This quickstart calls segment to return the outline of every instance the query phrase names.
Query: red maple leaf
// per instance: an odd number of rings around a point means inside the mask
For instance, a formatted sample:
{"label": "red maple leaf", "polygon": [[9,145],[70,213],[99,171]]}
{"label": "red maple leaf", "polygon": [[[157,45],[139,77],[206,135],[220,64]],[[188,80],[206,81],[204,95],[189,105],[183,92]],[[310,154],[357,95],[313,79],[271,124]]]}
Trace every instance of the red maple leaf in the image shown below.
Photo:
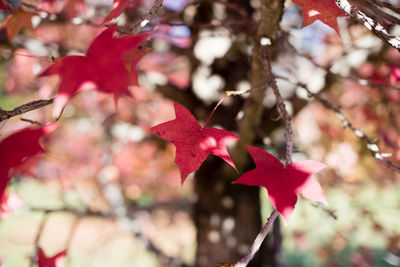
{"label": "red maple leaf", "polygon": [[20,9],[15,11],[6,18],[3,22],[0,27],[2,29],[6,29],[7,35],[9,41],[12,41],[19,31],[24,28],[29,29],[33,29],[32,20],[32,18],[35,14],[28,12],[27,12]]}
{"label": "red maple leaf", "polygon": [[[117,18],[123,11],[123,10],[129,6],[132,6],[129,2],[129,0],[114,0],[113,3],[113,8],[111,11],[103,21],[102,24],[109,22],[115,18]],[[134,7],[135,3],[133,3],[133,5]]]}
{"label": "red maple leaf", "polygon": [[25,128],[10,135],[1,141],[0,144],[0,199],[2,198],[8,183],[9,178],[10,174],[10,170],[17,167],[29,158],[38,154],[45,152],[39,141],[41,137],[49,133],[55,129],[57,125],[55,124],[51,124],[44,127],[38,128]]}
{"label": "red maple leaf", "polygon": [[231,132],[221,129],[201,127],[195,117],[184,107],[174,102],[174,104],[176,119],[158,125],[151,128],[151,131],[174,144],[176,148],[176,156],[175,161],[180,170],[182,184],[191,172],[198,170],[201,165],[210,153],[220,157],[235,168],[235,166],[231,159],[225,144],[232,140],[238,140],[239,138]]}
{"label": "red maple leaf", "polygon": [[315,180],[311,178],[311,175],[318,172],[327,166],[325,164],[315,161],[310,160],[292,163],[285,166],[275,157],[271,154],[260,148],[247,146],[247,148],[256,165],[256,168],[245,173],[234,182],[248,185],[261,186],[265,187],[268,191],[269,197],[272,204],[275,208],[283,217],[286,223],[290,217],[297,201],[297,194],[301,194],[305,198],[325,204],[327,203],[320,184]]}
{"label": "red maple leaf", "polygon": [[[143,48],[138,45],[150,35],[148,34],[134,35],[128,35],[121,37],[113,37],[116,27],[114,25],[101,33],[91,44],[85,56],[69,56],[57,59],[56,62],[46,69],[40,76],[59,74],[61,79],[56,99],[56,110],[62,108],[66,104],[70,97],[77,93],[85,83],[94,83],[98,90],[108,93],[113,93],[116,102],[121,95],[130,95],[128,88],[129,85],[137,85],[137,71],[135,67],[138,61],[143,54]],[[126,67],[127,54],[129,54],[130,64],[129,71]],[[136,58],[132,58],[132,54],[137,54]]]}
{"label": "red maple leaf", "polygon": [[336,5],[334,0],[291,0],[302,7],[303,22],[302,27],[308,26],[308,25],[312,24],[315,20],[319,20],[334,29],[338,34],[338,28],[337,17],[346,16],[345,12]]}
{"label": "red maple leaf", "polygon": [[51,257],[47,257],[44,252],[41,248],[39,248],[38,253],[38,267],[63,267],[67,266],[65,264],[66,250],[63,250],[60,252]]}

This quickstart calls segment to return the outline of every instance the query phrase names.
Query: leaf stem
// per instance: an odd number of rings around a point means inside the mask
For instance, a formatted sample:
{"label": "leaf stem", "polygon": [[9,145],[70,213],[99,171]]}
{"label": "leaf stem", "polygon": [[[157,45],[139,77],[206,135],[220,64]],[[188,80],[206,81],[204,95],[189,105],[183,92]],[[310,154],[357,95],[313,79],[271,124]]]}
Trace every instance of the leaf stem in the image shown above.
{"label": "leaf stem", "polygon": [[215,111],[222,103],[229,95],[230,94],[226,94],[216,105],[210,114],[208,118],[203,127],[203,129],[207,127],[206,126],[208,123],[210,119],[214,113]]}

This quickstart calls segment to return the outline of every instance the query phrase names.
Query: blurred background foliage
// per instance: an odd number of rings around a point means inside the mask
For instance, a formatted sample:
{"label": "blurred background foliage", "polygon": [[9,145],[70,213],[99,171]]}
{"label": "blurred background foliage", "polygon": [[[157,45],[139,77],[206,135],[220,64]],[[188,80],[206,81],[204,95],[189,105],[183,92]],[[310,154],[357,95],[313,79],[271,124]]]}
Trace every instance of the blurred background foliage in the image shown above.
{"label": "blurred background foliage", "polygon": [[[194,188],[193,174],[181,187],[179,172],[174,162],[175,147],[151,134],[150,127],[174,118],[172,101],[178,101],[189,107],[203,123],[213,106],[229,90],[245,90],[250,88],[247,69],[252,43],[249,33],[242,28],[251,27],[260,16],[258,0],[249,1],[249,11],[237,9],[234,13],[246,12],[246,20],[231,19],[235,1],[164,1],[164,7],[145,30],[153,30],[154,34],[146,46],[154,48],[139,62],[140,86],[129,88],[134,99],[121,98],[117,110],[111,97],[96,91],[83,92],[74,97],[64,111],[59,128],[42,142],[49,153],[28,161],[18,169],[8,189],[8,198],[2,205],[0,225],[0,258],[7,267],[30,266],[33,252],[37,243],[51,256],[68,246],[67,266],[169,266],[159,257],[159,253],[179,260],[190,267],[196,263],[196,227],[192,219],[192,206],[198,198]],[[342,114],[356,127],[372,138],[381,151],[390,154],[388,160],[400,164],[399,113],[400,55],[361,26],[343,18],[339,19],[341,39],[333,30],[319,22],[301,30],[301,9],[287,0],[273,69],[278,78],[278,85],[294,118],[295,161],[308,158],[326,163],[330,167],[317,176],[329,203],[329,207],[323,208],[301,198],[288,225],[281,227],[283,239],[281,261],[284,266],[400,266],[400,212],[399,175],[374,158],[362,140],[343,124],[336,114],[308,95],[297,83],[303,83],[312,92],[320,95],[342,110]],[[30,101],[54,96],[58,77],[36,78],[37,74],[52,62],[48,58],[84,53],[90,43],[104,28],[98,25],[113,7],[111,1],[70,1],[79,3],[66,11],[64,1],[32,1],[26,2],[49,14],[37,17],[37,25],[18,34],[13,41],[2,40],[0,60],[0,108],[7,110]],[[269,89],[264,100],[266,122],[258,135],[257,144],[279,155],[284,142],[283,127],[276,122],[275,98]],[[117,21],[121,30],[128,29],[137,18],[145,14],[154,2],[150,0],[134,0]],[[228,98],[221,107],[221,114],[235,106],[235,121],[225,123],[234,126],[240,118],[240,108],[247,96]],[[52,120],[52,107],[48,106],[20,116],[34,121],[45,122]],[[29,124],[14,118],[1,123],[1,138]],[[201,2],[207,3],[212,7],[211,22],[194,24],[196,14],[202,6]],[[263,188],[260,192],[262,219],[266,220],[272,210],[266,192]],[[221,225],[221,230],[236,227],[231,221],[210,215],[210,224]],[[235,72],[237,67],[237,76],[225,77],[223,70],[227,65]],[[223,126],[223,119],[216,117],[213,125]],[[386,23],[393,31],[399,33],[399,26]],[[238,60],[242,55],[247,62],[243,67]],[[211,231],[209,240],[221,237]],[[148,246],[149,242],[156,247],[156,251]]]}

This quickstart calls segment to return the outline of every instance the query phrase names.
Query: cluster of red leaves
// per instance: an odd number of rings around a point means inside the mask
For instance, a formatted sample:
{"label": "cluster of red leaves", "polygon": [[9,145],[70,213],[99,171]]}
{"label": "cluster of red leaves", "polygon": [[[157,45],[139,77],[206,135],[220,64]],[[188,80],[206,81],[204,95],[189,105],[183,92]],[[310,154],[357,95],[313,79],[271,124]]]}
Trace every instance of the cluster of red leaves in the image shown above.
{"label": "cluster of red leaves", "polygon": [[[327,166],[322,163],[310,160],[292,163],[285,166],[276,158],[271,154],[258,147],[246,146],[256,165],[256,169],[247,172],[234,182],[255,186],[264,186],[267,190],[272,204],[287,222],[293,212],[297,199],[297,194],[301,194],[305,198],[319,202],[323,204],[327,204],[326,200],[321,187],[319,183],[311,178],[311,175],[318,172]],[[184,182],[188,174],[199,169],[200,165],[204,162],[208,155],[212,154],[220,157],[233,167],[235,166],[230,157],[226,147],[227,142],[240,139],[235,135],[229,131],[213,128],[201,127],[193,115],[186,108],[176,103],[174,104],[176,119],[157,125],[151,129],[154,133],[171,142],[176,146],[176,156],[175,161],[180,169],[182,182]]]}
{"label": "cluster of red leaves", "polygon": [[[121,95],[131,95],[127,89],[129,85],[137,85],[137,75],[136,66],[142,55],[147,51],[138,45],[149,36],[149,34],[133,35],[128,35],[121,37],[113,37],[117,26],[113,25],[104,31],[92,42],[85,56],[69,56],[60,58],[43,72],[41,76],[58,74],[61,78],[55,105],[56,111],[60,111],[71,97],[81,90],[88,83],[92,84],[100,91],[113,94],[116,102]],[[288,220],[297,201],[297,194],[301,193],[305,197],[322,203],[326,203],[320,184],[310,178],[312,174],[324,168],[324,164],[312,161],[299,162],[285,166],[277,159],[270,154],[261,149],[253,147],[247,147],[257,166],[255,170],[246,173],[235,182],[245,184],[263,186],[267,188],[272,204],[283,215],[284,219]],[[198,170],[208,155],[212,154],[220,157],[233,167],[235,167],[226,147],[227,142],[240,139],[229,131],[214,128],[202,127],[191,113],[179,104],[174,104],[176,119],[153,127],[152,131],[176,145],[176,156],[175,161],[180,168],[182,184],[191,172]],[[17,167],[28,158],[44,151],[38,140],[45,134],[49,132],[49,126],[37,129],[27,128],[3,140],[0,144],[0,151],[8,151],[1,154],[4,158],[0,171],[0,197],[4,193],[8,180],[10,169]],[[303,8],[304,27],[319,19],[337,31],[337,17],[345,15],[343,11],[337,7],[333,0],[312,1],[308,0],[293,0]],[[8,36],[11,40],[22,27],[32,27],[31,19],[34,14],[20,10],[15,10],[1,26],[7,29]],[[129,0],[115,0],[113,9],[102,23],[106,23],[119,16],[129,4]],[[55,1],[46,0],[51,4]]]}
{"label": "cluster of red leaves", "polygon": [[[0,29],[4,29],[6,31],[8,39],[11,42],[18,33],[23,29],[33,29],[32,20],[33,16],[38,14],[23,10],[20,6],[18,9],[12,10],[7,2],[2,0],[0,3],[0,10],[10,13],[0,26]],[[86,5],[84,0],[69,0],[65,1],[53,0],[41,0],[38,4],[37,8],[50,14],[64,13],[69,18],[73,18],[86,9]],[[103,24],[111,22],[115,18],[117,18],[122,13],[125,8],[138,6],[136,2],[131,2],[128,0],[114,0],[113,8],[107,17],[103,19]]]}
{"label": "cluster of red leaves", "polygon": [[[33,29],[32,20],[33,17],[38,15],[38,14],[24,10],[20,5],[16,10],[12,10],[8,4],[0,0],[0,10],[10,13],[2,23],[0,26],[0,30],[5,30],[7,34],[8,41],[11,42],[18,33],[23,29]],[[77,16],[81,12],[85,10],[85,5],[84,0],[69,0],[65,1],[49,0],[43,0],[38,3],[38,10],[42,10],[46,12],[51,14],[58,13],[64,13],[68,18],[72,18]]]}
{"label": "cluster of red leaves", "polygon": [[[138,84],[138,74],[135,66],[147,50],[140,45],[150,34],[132,35],[126,35],[122,37],[114,37],[116,26],[112,25],[98,36],[89,47],[85,56],[69,56],[58,59],[40,75],[45,76],[56,74],[60,76],[60,83],[56,97],[55,110],[59,111],[64,107],[68,100],[82,89],[86,83],[92,84],[100,91],[113,94],[116,102],[123,95],[129,95],[128,86]],[[259,148],[247,146],[248,151],[256,163],[256,168],[244,174],[234,182],[257,186],[264,186],[268,191],[271,203],[283,217],[287,221],[293,212],[299,193],[306,198],[326,204],[326,200],[319,183],[311,179],[311,175],[323,169],[326,165],[313,161],[296,162],[285,166],[276,158],[272,155]],[[182,184],[190,173],[197,170],[210,154],[218,156],[235,168],[226,146],[229,141],[234,141],[239,139],[236,135],[228,131],[216,128],[202,127],[191,113],[181,105],[174,104],[176,119],[153,127],[152,131],[176,145],[176,156],[175,160],[180,170]],[[36,155],[44,153],[44,149],[39,142],[42,137],[52,131],[57,125],[54,124],[39,128],[25,128],[7,137],[0,142],[0,199],[3,197],[11,172]],[[337,31],[337,17],[344,15],[343,11],[337,8],[332,0],[311,1],[303,0],[293,0],[303,7],[304,27],[319,19]],[[7,31],[8,40],[12,40],[19,31],[24,28],[32,28],[32,18],[35,14],[19,9],[12,12],[0,26]],[[47,257],[42,249],[38,249],[38,267],[65,267],[64,262],[66,251],[64,250],[51,257]],[[103,22],[109,22],[120,15],[129,4],[129,0],[115,0],[113,9]],[[79,5],[81,0],[68,1],[64,8]],[[8,10],[6,5],[0,4],[0,9]],[[55,0],[46,0],[51,5]]]}

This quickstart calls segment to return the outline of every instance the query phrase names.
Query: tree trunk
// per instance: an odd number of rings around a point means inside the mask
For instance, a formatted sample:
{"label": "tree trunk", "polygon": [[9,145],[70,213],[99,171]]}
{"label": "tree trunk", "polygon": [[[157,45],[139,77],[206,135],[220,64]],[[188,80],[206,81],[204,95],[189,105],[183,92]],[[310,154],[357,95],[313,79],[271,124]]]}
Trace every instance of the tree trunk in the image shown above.
{"label": "tree trunk", "polygon": [[[196,174],[195,180],[196,186],[197,201],[194,208],[194,219],[198,233],[197,259],[196,263],[198,267],[213,266],[218,263],[231,263],[237,261],[245,254],[262,227],[260,209],[259,188],[230,183],[239,176],[234,170],[220,159],[215,157],[209,157]],[[267,82],[260,56],[260,39],[267,36],[274,44],[283,10],[283,0],[262,0],[261,19],[254,30],[254,45],[249,69],[250,73],[249,79],[253,88],[259,87]],[[244,145],[254,144],[257,140],[257,130],[259,130],[263,109],[262,103],[266,90],[260,90],[251,94],[242,108],[244,115],[239,124],[239,133],[241,140],[232,153],[232,157],[240,174],[251,167],[251,163]],[[279,266],[278,258],[280,241],[279,227],[275,230],[276,244],[272,244],[271,240],[267,240],[249,266]],[[224,64],[218,64],[218,74],[222,73],[228,84],[239,75],[238,71],[240,59],[236,59],[235,62],[228,62]],[[243,7],[251,16],[248,5],[249,1],[231,1]],[[197,15],[200,17],[210,17],[210,13]],[[269,48],[270,56],[273,57],[273,45]],[[225,120],[235,121],[235,117],[226,117]],[[252,38],[252,29],[248,29],[247,34]],[[248,56],[242,54],[244,62],[248,61]]]}

